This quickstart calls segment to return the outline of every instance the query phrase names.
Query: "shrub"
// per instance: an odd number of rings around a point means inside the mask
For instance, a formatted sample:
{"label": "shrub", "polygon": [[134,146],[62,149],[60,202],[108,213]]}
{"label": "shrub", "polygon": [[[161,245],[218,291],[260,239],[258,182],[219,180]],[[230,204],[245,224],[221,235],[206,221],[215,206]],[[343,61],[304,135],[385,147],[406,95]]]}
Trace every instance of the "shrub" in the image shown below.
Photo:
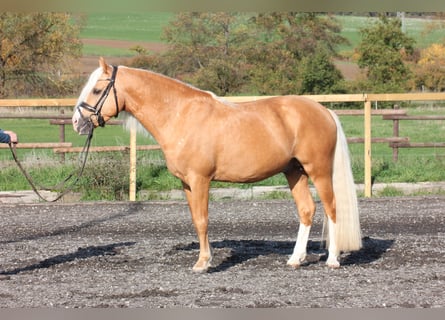
{"label": "shrub", "polygon": [[103,154],[100,156],[91,157],[85,167],[84,172],[79,184],[79,189],[83,194],[82,200],[97,200],[98,198],[104,200],[123,200],[127,199],[129,191],[129,161],[123,158],[123,155],[118,153],[111,154]]}

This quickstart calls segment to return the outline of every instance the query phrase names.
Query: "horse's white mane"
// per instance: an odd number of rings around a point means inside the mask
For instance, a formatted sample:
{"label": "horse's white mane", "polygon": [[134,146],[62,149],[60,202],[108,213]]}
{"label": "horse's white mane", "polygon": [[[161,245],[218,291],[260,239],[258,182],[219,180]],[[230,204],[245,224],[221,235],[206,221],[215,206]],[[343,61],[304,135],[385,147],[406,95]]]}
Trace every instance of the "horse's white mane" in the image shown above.
{"label": "horse's white mane", "polygon": [[204,92],[208,94],[214,99],[224,104],[232,106],[235,106],[235,104],[215,94],[214,92],[206,90],[201,90],[203,89],[198,88],[191,84],[178,79],[167,76],[161,73],[156,72],[149,70],[143,69],[139,69],[148,72],[167,79],[172,80],[178,83],[179,84],[184,85],[194,90]]}
{"label": "horse's white mane", "polygon": [[234,106],[236,105],[231,102],[225,99],[224,98],[224,97],[217,96],[216,94],[210,91],[204,91],[208,93],[212,96],[212,98],[224,104],[232,106]]}
{"label": "horse's white mane", "polygon": [[130,131],[131,128],[135,127],[138,133],[142,133],[144,136],[151,137],[151,135],[141,124],[134,116],[129,113],[125,111],[123,111],[119,114],[119,118],[120,118],[124,121],[123,125],[126,130]]}

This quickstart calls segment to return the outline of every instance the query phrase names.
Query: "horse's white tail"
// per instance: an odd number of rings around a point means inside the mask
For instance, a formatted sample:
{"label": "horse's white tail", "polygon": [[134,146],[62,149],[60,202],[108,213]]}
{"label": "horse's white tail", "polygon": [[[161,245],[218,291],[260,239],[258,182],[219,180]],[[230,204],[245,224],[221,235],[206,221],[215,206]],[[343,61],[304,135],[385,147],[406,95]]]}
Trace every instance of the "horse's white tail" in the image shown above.
{"label": "horse's white tail", "polygon": [[353,178],[348,146],[347,140],[338,117],[332,110],[329,110],[336,123],[337,129],[337,140],[334,161],[333,184],[334,192],[336,200],[336,218],[335,231],[337,247],[340,251],[352,251],[359,250],[362,246],[359,214],[355,184]]}

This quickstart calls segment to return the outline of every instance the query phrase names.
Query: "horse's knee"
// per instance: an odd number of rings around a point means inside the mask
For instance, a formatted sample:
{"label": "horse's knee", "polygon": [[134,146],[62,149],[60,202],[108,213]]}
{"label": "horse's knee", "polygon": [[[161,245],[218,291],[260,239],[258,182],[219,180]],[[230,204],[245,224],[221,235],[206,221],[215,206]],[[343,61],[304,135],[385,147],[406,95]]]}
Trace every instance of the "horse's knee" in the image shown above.
{"label": "horse's knee", "polygon": [[306,226],[311,226],[315,212],[315,205],[312,201],[312,203],[304,205],[299,205],[298,207],[298,211],[300,219],[300,223],[304,224]]}

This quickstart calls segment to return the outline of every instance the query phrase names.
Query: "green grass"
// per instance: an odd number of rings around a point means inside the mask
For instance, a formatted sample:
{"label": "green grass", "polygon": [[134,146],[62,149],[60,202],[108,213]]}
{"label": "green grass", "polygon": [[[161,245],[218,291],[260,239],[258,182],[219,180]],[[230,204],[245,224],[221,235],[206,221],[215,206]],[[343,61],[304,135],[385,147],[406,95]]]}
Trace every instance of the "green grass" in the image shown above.
{"label": "green grass", "polygon": [[[398,162],[393,162],[393,157],[392,150],[387,143],[373,143],[371,151],[372,155],[372,174],[374,182],[409,182],[432,181],[445,181],[445,148],[399,148]],[[406,120],[399,121],[399,137],[409,137],[411,142],[444,142],[445,138],[445,121],[440,120],[432,121]],[[350,144],[350,148],[353,164],[354,177],[356,182],[364,182],[364,165],[363,161],[364,149],[364,144]],[[363,117],[355,117],[341,116],[341,121],[347,136],[364,137]],[[372,137],[391,137],[393,133],[393,122],[389,120],[382,120],[382,116],[372,116]],[[423,107],[406,107],[405,109],[409,115],[444,115],[445,107],[435,106]]]}
{"label": "green grass", "polygon": [[90,55],[94,56],[117,57],[131,57],[136,55],[137,54],[133,51],[129,49],[132,47],[124,48],[115,48],[97,45],[84,44],[82,49],[83,55],[87,56]]}
{"label": "green grass", "polygon": [[166,26],[175,13],[163,12],[147,12],[137,13],[131,12],[129,13],[89,13],[87,23],[81,32],[81,38],[100,39],[122,40],[152,42],[162,42],[161,37],[163,27]]}
{"label": "green grass", "polygon": [[[80,35],[81,38],[90,39],[118,40],[144,42],[164,42],[161,38],[163,28],[168,24],[170,20],[174,17],[174,13],[164,12],[152,12],[134,13],[89,13],[87,17],[87,22]],[[114,56],[123,57],[134,56],[135,52],[128,50],[131,48],[118,48],[99,45],[85,44],[82,51],[84,55],[93,55]]]}
{"label": "green grass", "polygon": [[341,35],[350,41],[350,45],[343,45],[339,47],[340,52],[345,51],[352,51],[356,47],[357,47],[361,39],[360,38],[359,30],[364,27],[368,25],[370,22],[375,21],[375,18],[362,17],[348,16],[336,16],[336,19],[341,23],[342,27]]}
{"label": "green grass", "polygon": [[[37,142],[58,142],[59,138],[59,125],[50,125],[49,120],[11,119],[2,119],[2,128],[12,128],[18,135],[19,141],[28,143]],[[119,125],[106,125],[105,127],[95,130],[91,146],[112,146],[127,145],[129,144],[130,136],[129,132]],[[73,146],[83,146],[87,136],[82,136],[75,132],[70,124],[65,126],[65,142],[71,142]],[[155,144],[156,142],[150,137],[142,135],[138,135],[137,140],[137,144]],[[0,160],[4,159],[4,150],[0,150]]]}
{"label": "green grass", "polygon": [[425,27],[429,24],[431,24],[431,21],[423,19],[415,18],[406,19],[406,34],[411,37],[413,37],[416,41],[416,46],[420,48],[425,48],[434,43],[442,43],[445,41],[445,37],[443,29],[437,29],[431,32],[425,33]]}

